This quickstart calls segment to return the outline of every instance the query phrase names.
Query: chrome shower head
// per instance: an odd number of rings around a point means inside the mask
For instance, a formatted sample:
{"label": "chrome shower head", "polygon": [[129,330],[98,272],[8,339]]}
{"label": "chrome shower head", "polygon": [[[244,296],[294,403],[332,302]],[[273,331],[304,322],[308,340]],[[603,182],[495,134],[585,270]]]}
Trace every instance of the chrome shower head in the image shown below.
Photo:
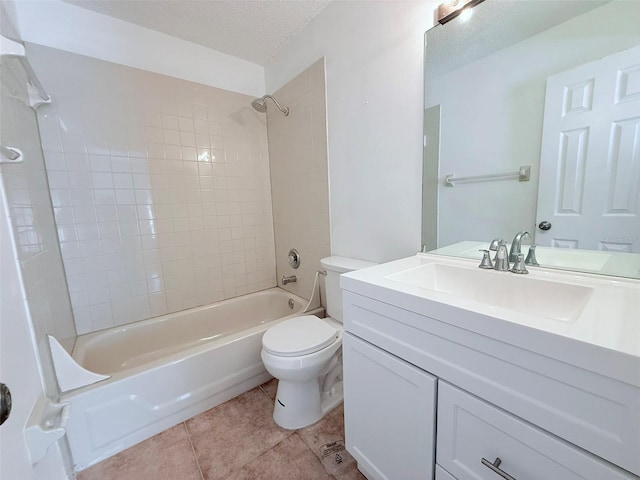
{"label": "chrome shower head", "polygon": [[255,110],[261,113],[266,113],[267,109],[264,97],[260,99],[256,99],[252,100],[251,105]]}
{"label": "chrome shower head", "polygon": [[287,107],[283,108],[272,95],[266,95],[262,97],[252,100],[251,104],[253,108],[257,111],[261,113],[266,113],[267,109],[266,102],[267,97],[272,100],[280,111],[286,116],[290,115],[289,114],[289,108]]}

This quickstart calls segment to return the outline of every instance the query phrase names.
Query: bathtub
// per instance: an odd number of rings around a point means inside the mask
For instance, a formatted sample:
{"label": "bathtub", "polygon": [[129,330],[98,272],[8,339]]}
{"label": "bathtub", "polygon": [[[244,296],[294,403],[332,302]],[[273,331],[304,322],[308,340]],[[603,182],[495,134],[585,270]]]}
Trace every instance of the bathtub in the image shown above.
{"label": "bathtub", "polygon": [[[271,326],[280,321],[301,314],[307,301],[278,287],[240,297],[78,337],[71,356],[79,365],[90,371],[110,376],[107,380],[63,394],[61,402],[69,402],[71,413],[65,427],[77,472],[82,470],[162,431],[257,386],[271,378],[264,368],[260,356],[262,334]],[[308,313],[321,315],[321,308]]]}

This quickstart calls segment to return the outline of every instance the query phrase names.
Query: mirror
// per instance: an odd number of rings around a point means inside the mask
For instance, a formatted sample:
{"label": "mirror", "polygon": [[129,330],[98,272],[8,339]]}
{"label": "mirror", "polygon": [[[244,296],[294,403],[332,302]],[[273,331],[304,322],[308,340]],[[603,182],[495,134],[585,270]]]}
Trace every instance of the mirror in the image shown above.
{"label": "mirror", "polygon": [[[486,249],[493,238],[503,238],[510,244],[518,231],[529,231],[540,266],[640,278],[640,55],[640,2],[620,0],[487,0],[473,8],[473,15],[467,20],[461,17],[427,31],[425,42],[425,92],[422,244],[425,251],[480,259],[479,249]],[[526,256],[528,244],[521,250]]]}

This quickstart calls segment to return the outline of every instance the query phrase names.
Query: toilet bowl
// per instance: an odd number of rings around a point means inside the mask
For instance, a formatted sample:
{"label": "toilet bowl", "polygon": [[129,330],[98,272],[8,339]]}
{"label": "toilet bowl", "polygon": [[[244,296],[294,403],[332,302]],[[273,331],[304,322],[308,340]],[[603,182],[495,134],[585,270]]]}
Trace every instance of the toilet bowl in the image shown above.
{"label": "toilet bowl", "polygon": [[342,325],[331,318],[320,319],[314,316],[301,316],[282,322],[268,330],[263,338],[262,360],[268,372],[279,380],[274,409],[274,420],[280,426],[287,429],[297,429],[314,423],[342,401],[342,383],[339,379],[341,368]]}
{"label": "toilet bowl", "polygon": [[261,356],[266,370],[279,381],[274,408],[273,418],[278,425],[287,429],[296,429],[305,427],[319,420],[333,408],[341,403],[343,398],[342,379],[342,306],[339,274],[374,265],[370,262],[342,257],[329,257],[321,260],[321,264],[327,273],[325,280],[326,292],[326,309],[329,317],[322,319],[309,315],[300,316],[281,322],[267,330],[263,336]]}

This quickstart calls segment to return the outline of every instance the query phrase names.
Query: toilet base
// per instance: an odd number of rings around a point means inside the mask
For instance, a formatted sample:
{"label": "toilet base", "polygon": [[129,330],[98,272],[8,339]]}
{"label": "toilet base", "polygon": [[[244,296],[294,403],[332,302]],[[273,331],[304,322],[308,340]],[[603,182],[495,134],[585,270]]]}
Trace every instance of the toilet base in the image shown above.
{"label": "toilet base", "polygon": [[310,381],[301,383],[279,380],[275,403],[273,418],[276,424],[283,428],[293,430],[308,426],[320,420],[323,416],[342,402],[343,398],[343,381],[336,381],[329,392],[321,393],[317,378]]}

